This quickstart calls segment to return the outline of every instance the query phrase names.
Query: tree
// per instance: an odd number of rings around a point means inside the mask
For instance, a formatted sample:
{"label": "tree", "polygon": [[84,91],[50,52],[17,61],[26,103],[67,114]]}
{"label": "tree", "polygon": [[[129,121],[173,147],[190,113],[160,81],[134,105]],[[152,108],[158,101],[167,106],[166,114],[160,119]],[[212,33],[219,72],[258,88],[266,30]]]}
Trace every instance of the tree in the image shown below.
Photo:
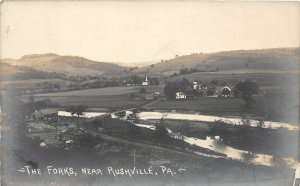
{"label": "tree", "polygon": [[142,77],[135,75],[130,76],[127,80],[127,82],[130,84],[140,84],[144,81],[144,77]]}
{"label": "tree", "polygon": [[160,83],[159,78],[155,77],[154,77],[150,79],[150,84],[153,85],[159,85]]}
{"label": "tree", "polygon": [[209,87],[208,85],[207,94],[209,96],[211,96],[215,94],[216,87],[214,86],[216,85],[210,85]]}
{"label": "tree", "polygon": [[189,91],[188,90],[192,85],[187,79],[183,78],[183,79],[170,82],[167,83],[164,89],[164,93],[168,96],[169,99],[175,99],[175,96],[176,92],[180,91],[185,92]]}
{"label": "tree", "polygon": [[155,124],[156,128],[154,136],[156,140],[160,142],[167,136],[168,132],[165,126],[164,125],[164,120],[165,119],[161,118],[159,123],[156,124],[156,126]]}
{"label": "tree", "polygon": [[258,94],[259,90],[259,88],[256,82],[255,81],[247,80],[245,81],[241,81],[236,84],[234,90],[234,94],[236,97],[240,96],[246,103],[246,107],[249,108],[251,107],[254,102],[255,104],[255,100],[253,99],[253,95]]}
{"label": "tree", "polygon": [[181,69],[180,70],[180,74],[185,74],[189,71],[188,70],[187,68],[183,68]]}
{"label": "tree", "polygon": [[77,105],[79,106],[72,106],[70,109],[70,113],[71,111],[72,116],[75,115],[77,116],[77,127],[79,130],[80,125],[79,124],[79,117],[82,116],[86,109],[86,106],[82,105]]}

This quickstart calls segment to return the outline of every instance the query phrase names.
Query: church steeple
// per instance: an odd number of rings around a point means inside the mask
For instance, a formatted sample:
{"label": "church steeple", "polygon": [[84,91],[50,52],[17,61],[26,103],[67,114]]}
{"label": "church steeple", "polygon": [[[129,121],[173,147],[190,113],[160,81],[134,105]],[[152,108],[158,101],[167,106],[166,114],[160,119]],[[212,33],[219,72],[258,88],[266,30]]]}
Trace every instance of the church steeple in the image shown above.
{"label": "church steeple", "polygon": [[146,73],[145,79],[146,80],[142,82],[142,85],[145,86],[149,85],[147,74]]}

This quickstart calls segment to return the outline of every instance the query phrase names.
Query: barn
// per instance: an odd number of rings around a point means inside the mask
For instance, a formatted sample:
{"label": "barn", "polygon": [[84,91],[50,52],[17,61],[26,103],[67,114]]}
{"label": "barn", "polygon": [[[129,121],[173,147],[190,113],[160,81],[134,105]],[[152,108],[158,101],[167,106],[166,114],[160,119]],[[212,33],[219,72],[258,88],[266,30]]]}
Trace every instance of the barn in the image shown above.
{"label": "barn", "polygon": [[230,97],[231,93],[231,89],[227,86],[226,86],[222,88],[221,92],[221,96],[226,97]]}

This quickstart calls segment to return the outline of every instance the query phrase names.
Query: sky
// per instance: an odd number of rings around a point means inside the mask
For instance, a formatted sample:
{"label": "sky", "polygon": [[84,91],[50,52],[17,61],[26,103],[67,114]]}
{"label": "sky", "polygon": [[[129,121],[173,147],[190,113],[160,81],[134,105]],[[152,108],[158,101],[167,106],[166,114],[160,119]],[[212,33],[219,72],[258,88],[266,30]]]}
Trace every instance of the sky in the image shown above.
{"label": "sky", "polygon": [[290,47],[298,47],[300,34],[299,23],[300,7],[297,2],[216,2],[178,1],[172,1],[83,1],[34,1],[29,2],[23,1],[6,1],[1,4],[1,58],[19,58],[27,54],[56,53],[62,55],[82,56],[89,59],[108,62],[135,63],[173,58],[176,55],[185,55],[193,53],[237,50]]}

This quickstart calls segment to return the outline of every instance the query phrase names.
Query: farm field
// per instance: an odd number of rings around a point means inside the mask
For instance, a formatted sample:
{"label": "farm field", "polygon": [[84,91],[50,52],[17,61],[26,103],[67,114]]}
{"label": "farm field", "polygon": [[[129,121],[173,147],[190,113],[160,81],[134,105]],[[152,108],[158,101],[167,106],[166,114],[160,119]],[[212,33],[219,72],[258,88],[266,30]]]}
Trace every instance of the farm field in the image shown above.
{"label": "farm field", "polygon": [[207,113],[212,113],[216,115],[220,114],[232,114],[236,115],[245,105],[244,101],[242,99],[238,98],[228,98],[208,97],[200,97],[189,100],[172,100],[162,101],[155,105],[152,105],[151,109],[164,110],[176,110],[195,111]]}
{"label": "farm field", "polygon": [[15,87],[24,88],[28,88],[28,89],[36,87],[43,87],[43,84],[51,83],[53,84],[57,84],[61,86],[65,86],[69,83],[71,83],[72,82],[60,79],[31,79],[27,80],[16,80],[6,81],[2,81],[2,85],[4,86],[10,84],[10,85],[14,85]]}
{"label": "farm field", "polygon": [[102,96],[121,95],[128,94],[136,92],[139,90],[139,87],[129,86],[125,87],[113,87],[101,88],[89,89],[72,91],[64,92],[53,93],[39,94],[34,95],[37,97],[59,97],[78,96]]}
{"label": "farm field", "polygon": [[38,94],[34,95],[35,100],[40,100],[49,99],[58,104],[62,106],[79,105],[85,105],[89,107],[96,108],[116,109],[120,108],[137,107],[147,102],[143,100],[135,101],[130,98],[131,94],[139,91],[139,87],[109,87],[107,88],[89,89],[74,91],[54,93]]}
{"label": "farm field", "polygon": [[269,95],[265,96],[261,95],[254,97],[256,104],[249,110],[245,109],[245,102],[240,98],[229,98],[207,97],[200,97],[189,100],[174,100],[160,101],[159,103],[151,105],[151,110],[164,110],[169,111],[174,110],[186,112],[199,112],[205,114],[220,116],[234,116],[239,117],[242,115],[246,115],[251,118],[260,118],[262,117],[267,120],[291,123],[298,123],[298,114],[296,109],[293,109],[297,106],[297,102],[294,101],[295,97],[291,96],[290,94],[286,95]]}
{"label": "farm field", "polygon": [[181,75],[170,78],[169,81],[173,81],[179,79],[185,78],[189,80],[190,81],[195,81],[195,80],[199,81],[203,83],[208,83],[212,81],[212,80],[216,80],[217,81],[219,85],[224,85],[226,84],[230,86],[234,86],[237,82],[247,79],[250,79],[256,81],[260,87],[262,91],[272,92],[273,91],[277,91],[281,89],[288,89],[292,86],[297,85],[298,87],[299,81],[299,73],[284,73],[286,72],[278,73],[280,72],[260,73],[255,72],[247,73],[239,73],[238,71],[230,73],[224,72],[225,71],[221,71],[219,72],[200,72],[188,74]]}
{"label": "farm field", "polygon": [[[137,101],[131,100],[129,99],[129,95],[101,96],[87,96],[81,95],[83,96],[79,96],[73,97],[74,96],[56,97],[46,97],[49,99],[56,103],[57,103],[62,106],[83,105],[87,106],[88,107],[97,108],[118,109],[123,109],[133,107],[138,107],[147,102],[143,100]],[[42,97],[37,97],[36,100],[40,99]]]}

